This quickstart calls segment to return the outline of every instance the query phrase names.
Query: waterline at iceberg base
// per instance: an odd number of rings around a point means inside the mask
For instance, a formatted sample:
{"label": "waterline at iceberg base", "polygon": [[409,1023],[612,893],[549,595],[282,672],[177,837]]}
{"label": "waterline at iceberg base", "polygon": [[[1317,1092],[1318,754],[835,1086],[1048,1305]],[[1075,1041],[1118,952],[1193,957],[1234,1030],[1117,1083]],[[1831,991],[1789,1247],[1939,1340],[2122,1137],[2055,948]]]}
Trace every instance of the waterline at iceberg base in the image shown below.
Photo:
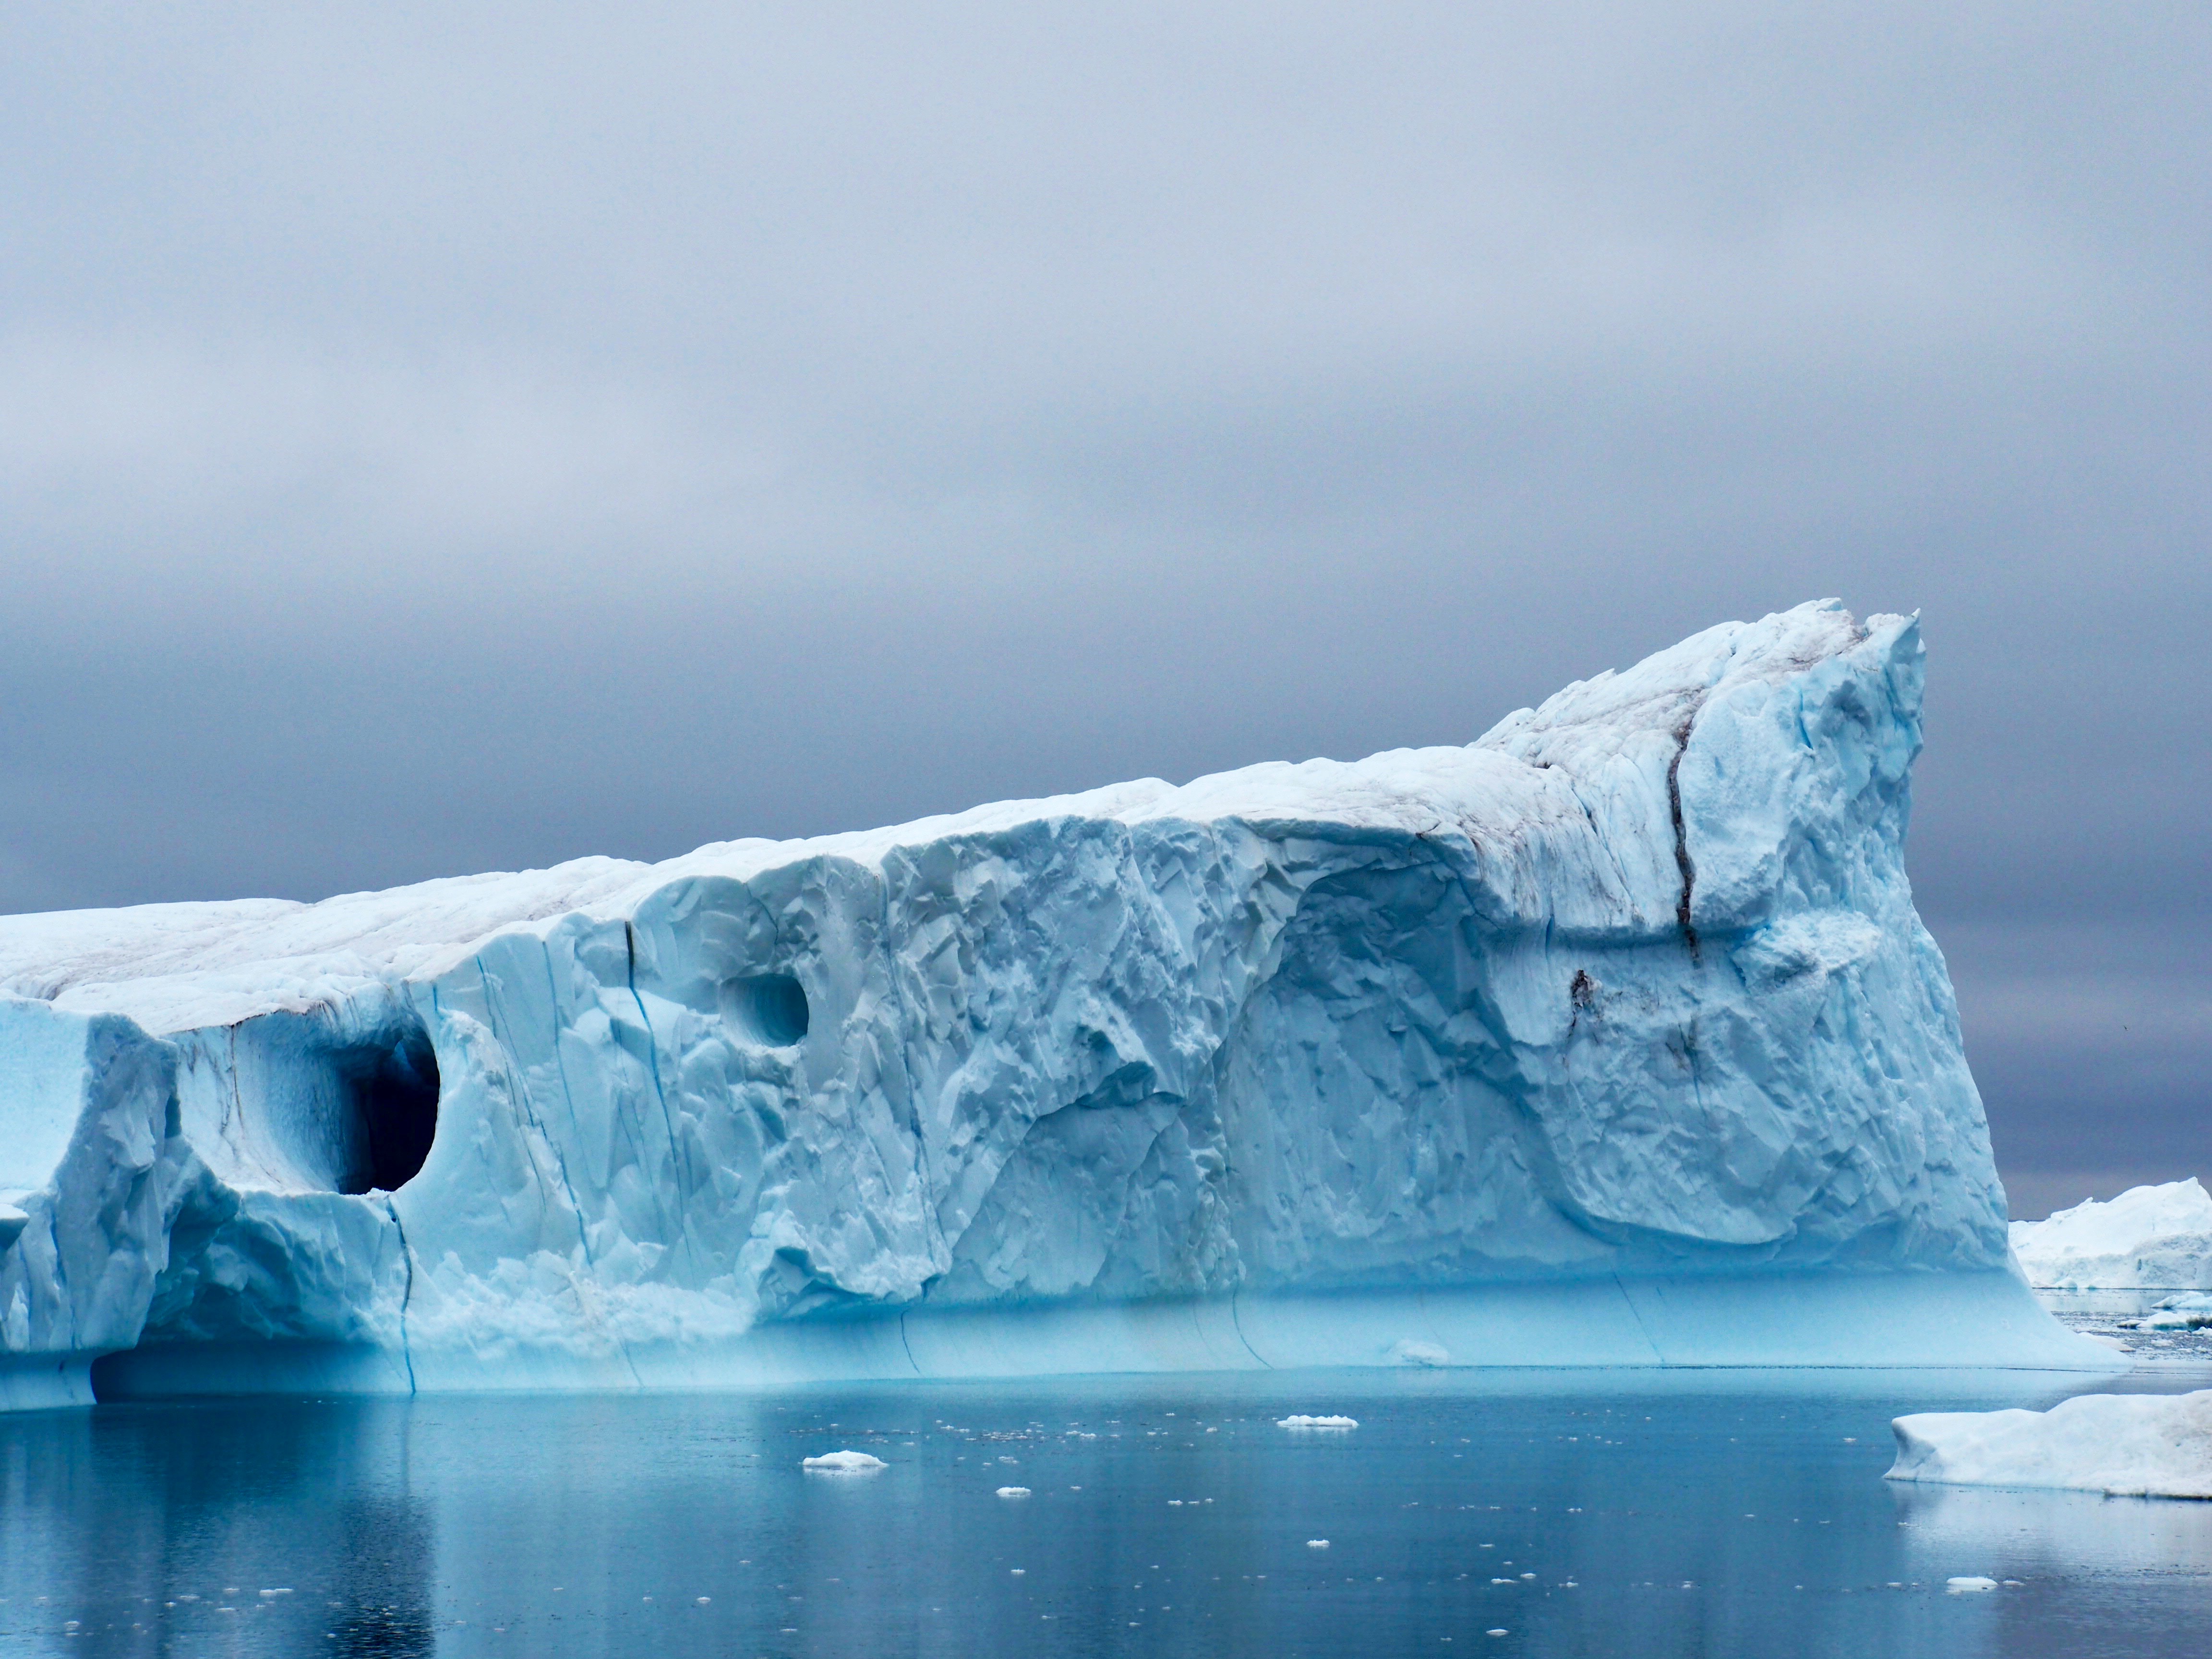
{"label": "waterline at iceberg base", "polygon": [[2044,1315],[2009,1261],[2003,1205],[1942,956],[1915,915],[1901,858],[1922,688],[1917,623],[1821,605],[1717,629],[1509,717],[1472,745],[1248,769],[1174,787],[1153,780],[812,842],[721,843],[656,866],[603,859],[327,900],[166,905],[0,921],[0,1391],[16,1406],[155,1392],[714,1386],[791,1379],[1287,1365],[2009,1365],[2105,1370],[2124,1362]]}

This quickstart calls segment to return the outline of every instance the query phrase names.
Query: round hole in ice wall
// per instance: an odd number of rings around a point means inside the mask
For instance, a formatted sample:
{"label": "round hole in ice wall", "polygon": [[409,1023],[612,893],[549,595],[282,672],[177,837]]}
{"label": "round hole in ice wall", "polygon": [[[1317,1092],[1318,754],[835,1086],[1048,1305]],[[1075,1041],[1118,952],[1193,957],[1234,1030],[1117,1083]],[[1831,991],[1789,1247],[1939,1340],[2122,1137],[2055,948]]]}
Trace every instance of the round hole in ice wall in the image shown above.
{"label": "round hole in ice wall", "polygon": [[809,1030],[810,1010],[805,990],[797,979],[788,975],[769,974],[743,976],[730,982],[729,1012],[745,1034],[769,1046],[781,1047],[799,1042]]}
{"label": "round hole in ice wall", "polygon": [[338,1182],[339,1191],[356,1194],[374,1189],[396,1190],[419,1172],[429,1152],[437,1124],[440,1079],[435,1056],[427,1032],[415,1025],[396,1034],[392,1042],[346,1048],[335,1056],[353,1118],[345,1170]]}

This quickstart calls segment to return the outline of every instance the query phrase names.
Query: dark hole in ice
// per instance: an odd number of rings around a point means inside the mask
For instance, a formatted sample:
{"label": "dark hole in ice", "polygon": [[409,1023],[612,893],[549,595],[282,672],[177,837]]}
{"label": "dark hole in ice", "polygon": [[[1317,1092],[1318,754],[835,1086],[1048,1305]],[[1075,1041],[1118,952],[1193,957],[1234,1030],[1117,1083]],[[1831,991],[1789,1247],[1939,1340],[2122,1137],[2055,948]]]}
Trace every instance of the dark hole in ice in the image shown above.
{"label": "dark hole in ice", "polygon": [[771,1047],[787,1046],[799,1042],[809,1030],[810,1012],[805,990],[795,978],[787,975],[770,974],[744,976],[732,981],[736,1015],[751,1036]]}
{"label": "dark hole in ice", "polygon": [[403,1031],[391,1045],[346,1050],[338,1056],[340,1074],[349,1093],[356,1127],[349,1168],[339,1183],[339,1191],[356,1194],[374,1189],[396,1190],[419,1171],[429,1152],[436,1127],[441,1079],[428,1034],[417,1027]]}

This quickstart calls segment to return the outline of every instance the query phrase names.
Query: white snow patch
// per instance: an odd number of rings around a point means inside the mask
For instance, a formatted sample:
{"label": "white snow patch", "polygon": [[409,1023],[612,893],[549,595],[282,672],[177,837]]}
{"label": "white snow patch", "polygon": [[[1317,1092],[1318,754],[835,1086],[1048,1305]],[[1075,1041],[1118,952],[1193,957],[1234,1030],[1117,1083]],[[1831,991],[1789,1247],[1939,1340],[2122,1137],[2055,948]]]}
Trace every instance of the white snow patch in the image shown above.
{"label": "white snow patch", "polygon": [[1960,1485],[2087,1490],[2118,1496],[2212,1498],[2212,1389],[2179,1395],[2082,1395],[2040,1413],[2021,1409],[1981,1413],[1921,1413],[1893,1419],[1899,1455],[1887,1479]]}

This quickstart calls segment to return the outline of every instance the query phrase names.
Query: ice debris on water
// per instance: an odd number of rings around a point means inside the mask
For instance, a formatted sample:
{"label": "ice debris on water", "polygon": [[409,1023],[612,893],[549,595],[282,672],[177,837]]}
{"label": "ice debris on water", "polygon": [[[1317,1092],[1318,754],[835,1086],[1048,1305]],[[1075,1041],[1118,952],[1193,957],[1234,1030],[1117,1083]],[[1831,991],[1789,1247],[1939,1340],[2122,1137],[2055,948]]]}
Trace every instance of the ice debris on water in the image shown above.
{"label": "ice debris on water", "polygon": [[1358,1420],[1347,1416],[1294,1414],[1278,1420],[1277,1426],[1294,1430],[1351,1430],[1358,1427]]}
{"label": "ice debris on water", "polygon": [[1958,1594],[1992,1591],[1998,1588],[1997,1582],[1990,1577],[1981,1576],[1956,1576],[1947,1578],[1946,1587],[1948,1593]]}
{"label": "ice debris on water", "polygon": [[1006,1486],[996,1488],[996,1495],[1002,1498],[1026,1498],[1031,1495],[1031,1489],[1020,1486]]}
{"label": "ice debris on water", "polygon": [[802,1467],[808,1470],[827,1473],[866,1473],[879,1470],[888,1467],[884,1462],[867,1453],[849,1449],[845,1449],[802,1459]]}
{"label": "ice debris on water", "polygon": [[1330,1547],[1330,1540],[1327,1539],[1310,1539],[1306,1541],[1308,1548],[1314,1549],[1326,1549]]}

